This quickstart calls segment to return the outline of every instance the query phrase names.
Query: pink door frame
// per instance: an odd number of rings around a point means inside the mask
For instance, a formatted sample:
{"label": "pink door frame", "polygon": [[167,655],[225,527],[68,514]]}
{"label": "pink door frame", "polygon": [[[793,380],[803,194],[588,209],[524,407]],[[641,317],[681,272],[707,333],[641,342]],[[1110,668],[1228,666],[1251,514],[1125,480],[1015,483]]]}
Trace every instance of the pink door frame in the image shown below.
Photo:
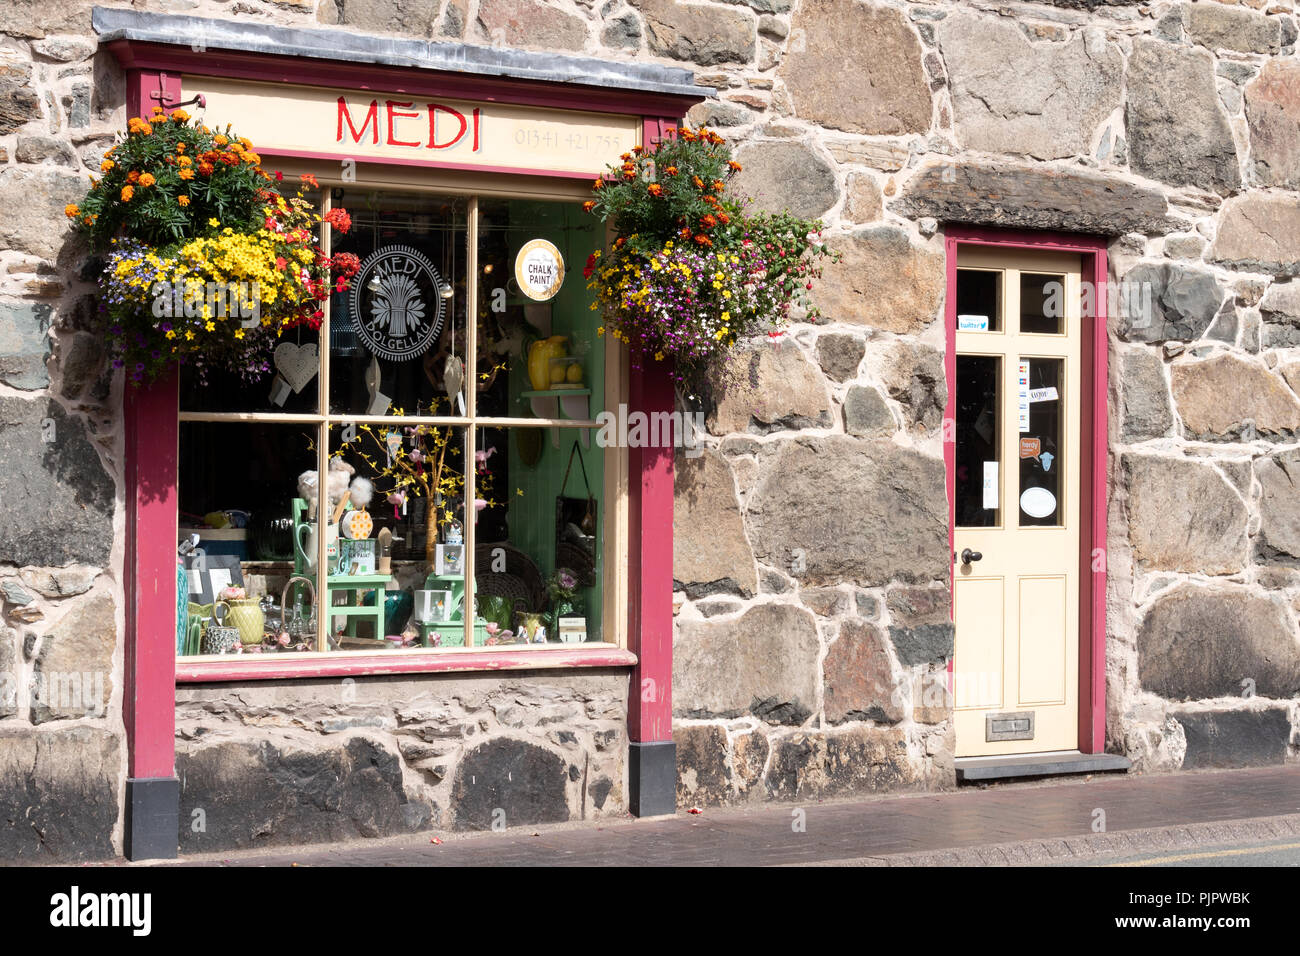
{"label": "pink door frame", "polygon": [[[628,730],[631,747],[631,810],[639,816],[673,812],[675,804],[675,753],[671,738],[673,448],[629,448],[629,513],[628,650],[551,648],[523,655],[459,655],[456,659],[422,656],[406,667],[394,666],[392,655],[325,663],[307,662],[273,670],[239,663],[214,670],[176,664],[175,647],[178,439],[178,380],[176,375],[147,387],[127,386],[123,404],[127,527],[124,573],[126,635],[123,703],[128,755],[127,805],[124,826],[124,854],[131,859],[170,858],[177,854],[179,784],[175,774],[175,690],[177,681],[297,678],[323,675],[547,667],[630,667]],[[643,143],[663,135],[698,98],[617,90],[597,90],[451,74],[427,75],[411,69],[327,64],[305,58],[211,53],[204,60],[204,73],[336,87],[354,79],[358,88],[383,88],[386,81],[399,90],[643,116]],[[161,94],[172,104],[180,100],[187,48],[117,41],[109,46],[127,71],[127,115],[147,117]],[[649,362],[631,381],[628,412],[671,412],[674,392],[668,368]]]}
{"label": "pink door frame", "polygon": [[1083,316],[1083,343],[1081,499],[1078,750],[1083,753],[1103,753],[1105,748],[1106,572],[1108,425],[1107,404],[1108,368],[1106,287],[1108,276],[1107,240],[1099,237],[950,225],[944,230],[947,274],[945,308],[945,367],[948,390],[945,423],[944,451],[949,512],[949,548],[951,552],[955,525],[955,395],[957,305],[956,301],[957,255],[960,245],[1042,250],[1080,254],[1084,282],[1092,284],[1092,312]]}

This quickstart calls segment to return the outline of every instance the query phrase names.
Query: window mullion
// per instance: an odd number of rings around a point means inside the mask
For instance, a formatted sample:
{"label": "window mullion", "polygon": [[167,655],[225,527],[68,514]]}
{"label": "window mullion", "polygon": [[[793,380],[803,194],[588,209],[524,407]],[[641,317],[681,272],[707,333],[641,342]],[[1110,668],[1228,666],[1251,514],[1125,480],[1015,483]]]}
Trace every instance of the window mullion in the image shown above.
{"label": "window mullion", "polygon": [[[327,297],[321,310],[323,314],[318,335],[318,410],[323,417],[317,428],[317,503],[316,507],[317,535],[316,588],[317,610],[317,653],[328,653],[332,620],[329,616],[330,594],[328,584],[329,570],[327,554],[328,544],[327,521],[328,499],[326,493],[330,450],[329,405],[330,337],[331,297]],[[331,255],[331,229],[322,227],[319,236],[321,252],[327,257]],[[323,217],[331,209],[332,193],[328,187],[321,191],[320,213]]]}
{"label": "window mullion", "polygon": [[466,411],[470,422],[465,429],[463,503],[464,524],[463,539],[465,545],[463,567],[465,582],[463,613],[465,628],[464,648],[474,648],[475,597],[474,586],[477,512],[475,508],[476,494],[476,432],[473,421],[476,414],[477,376],[477,326],[478,299],[477,290],[478,258],[478,196],[470,196],[468,207],[466,268],[466,367],[464,379]]}

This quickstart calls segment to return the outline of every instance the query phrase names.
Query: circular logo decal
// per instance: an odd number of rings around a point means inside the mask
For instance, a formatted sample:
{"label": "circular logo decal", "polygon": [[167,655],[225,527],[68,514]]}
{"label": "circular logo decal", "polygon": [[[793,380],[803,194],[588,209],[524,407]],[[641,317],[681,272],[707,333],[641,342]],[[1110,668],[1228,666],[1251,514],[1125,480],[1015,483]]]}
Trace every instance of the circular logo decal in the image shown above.
{"label": "circular logo decal", "polygon": [[441,334],[446,312],[446,301],[440,292],[448,287],[428,257],[407,246],[388,246],[378,249],[365,259],[352,282],[351,306],[353,326],[358,336],[374,354],[389,360],[400,361],[418,357],[429,349]]}
{"label": "circular logo decal", "polygon": [[552,243],[543,239],[534,239],[525,244],[518,253],[515,265],[516,280],[523,293],[533,300],[544,301],[553,298],[560,290],[565,274],[564,260],[558,248]]}

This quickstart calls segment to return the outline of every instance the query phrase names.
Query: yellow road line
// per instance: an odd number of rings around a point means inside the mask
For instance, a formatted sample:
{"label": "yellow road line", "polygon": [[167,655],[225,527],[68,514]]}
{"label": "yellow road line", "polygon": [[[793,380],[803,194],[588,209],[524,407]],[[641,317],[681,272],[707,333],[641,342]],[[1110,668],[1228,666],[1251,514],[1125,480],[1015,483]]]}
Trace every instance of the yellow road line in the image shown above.
{"label": "yellow road line", "polygon": [[1168,862],[1176,862],[1225,856],[1236,856],[1291,849],[1300,849],[1300,843],[1272,845],[1254,848],[1246,848],[1209,852],[1182,854],[1139,861],[1105,864],[1109,867],[1126,867],[1145,866]]}

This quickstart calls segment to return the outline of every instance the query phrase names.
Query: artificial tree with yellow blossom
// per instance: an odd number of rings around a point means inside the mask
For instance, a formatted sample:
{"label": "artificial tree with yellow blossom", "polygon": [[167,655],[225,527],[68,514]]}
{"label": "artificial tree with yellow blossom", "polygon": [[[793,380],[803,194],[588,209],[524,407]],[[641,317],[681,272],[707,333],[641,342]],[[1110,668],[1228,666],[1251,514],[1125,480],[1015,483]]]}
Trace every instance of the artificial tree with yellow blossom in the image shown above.
{"label": "artificial tree with yellow blossom", "polygon": [[[354,256],[325,257],[316,242],[322,222],[305,190],[317,184],[307,175],[293,196],[282,195],[275,178],[263,170],[249,140],[193,122],[184,109],[166,113],[157,106],[151,119],[131,118],[127,131],[108,151],[84,199],[64,210],[97,251],[109,253],[100,275],[102,321],[115,366],[126,368],[129,382],[150,382],[176,361],[192,363],[203,377],[209,367],[222,367],[254,379],[269,371],[270,346],[284,330],[302,325],[318,328],[330,289],[343,290],[359,264]],[[351,223],[345,210],[334,209],[323,220],[345,232]]]}
{"label": "artificial tree with yellow blossom", "polygon": [[[425,423],[405,425],[399,423],[391,425],[358,425],[354,434],[340,444],[336,454],[354,456],[365,464],[378,492],[394,505],[406,503],[415,498],[425,498],[426,562],[432,572],[441,526],[447,526],[464,515],[458,513],[455,502],[463,502],[466,482],[463,444],[453,439],[461,429]],[[475,514],[480,508],[498,506],[490,497],[493,483],[484,455],[476,464],[475,491]],[[405,417],[404,409],[393,407],[390,414],[397,418]],[[437,403],[424,414],[438,415]]]}

